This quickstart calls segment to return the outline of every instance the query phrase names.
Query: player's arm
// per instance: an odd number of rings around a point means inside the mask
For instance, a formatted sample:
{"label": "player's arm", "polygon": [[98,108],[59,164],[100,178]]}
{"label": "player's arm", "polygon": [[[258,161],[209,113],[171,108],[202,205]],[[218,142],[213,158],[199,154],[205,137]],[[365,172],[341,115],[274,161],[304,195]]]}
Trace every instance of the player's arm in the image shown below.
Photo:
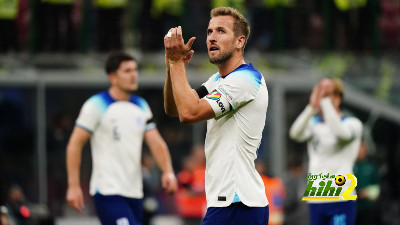
{"label": "player's arm", "polygon": [[182,37],[182,31],[181,27],[170,29],[172,33],[172,38],[164,37],[164,44],[166,49],[166,53],[169,64],[170,72],[171,85],[176,107],[180,121],[184,123],[192,123],[207,120],[215,117],[214,111],[207,101],[203,99],[199,99],[198,96],[194,95],[192,89],[189,84],[187,79],[185,67],[185,57],[190,51],[191,46],[195,38],[191,38],[186,45]]}
{"label": "player's arm", "polygon": [[170,154],[167,146],[164,140],[161,136],[157,129],[151,129],[146,131],[144,135],[144,139],[150,150],[158,165],[162,171],[162,186],[166,191],[168,193],[174,193],[177,189],[177,181],[175,177],[172,165]]}
{"label": "player's arm", "polygon": [[299,142],[309,140],[307,139],[311,138],[311,133],[309,129],[307,129],[311,118],[316,114],[317,110],[312,107],[311,105],[307,105],[305,109],[302,112],[296,119],[290,128],[289,134],[290,138],[294,140]]}
{"label": "player's arm", "polygon": [[66,161],[68,180],[68,188],[67,192],[66,199],[70,206],[80,212],[81,212],[84,206],[84,203],[82,191],[80,184],[80,176],[81,154],[82,150],[85,144],[91,136],[90,132],[78,126],[75,126],[68,143],[66,151]]}
{"label": "player's arm", "polygon": [[321,99],[320,104],[323,116],[326,123],[329,127],[336,137],[344,141],[348,141],[352,140],[361,134],[361,124],[346,124],[341,121],[341,117],[340,116],[336,111],[334,107],[330,98],[329,97],[325,97]]}
{"label": "player's arm", "polygon": [[[179,115],[175,102],[173,95],[172,86],[170,75],[169,64],[168,64],[167,68],[165,84],[164,85],[164,105],[165,113],[169,116],[174,117],[178,117]],[[192,93],[197,100],[199,100],[199,97],[197,92],[195,91],[197,90],[192,89]]]}
{"label": "player's arm", "polygon": [[[178,117],[179,115],[176,106],[174,98],[172,89],[172,85],[170,75],[170,66],[169,61],[166,54],[165,58],[166,70],[166,77],[164,85],[164,109],[166,114],[172,117]],[[184,58],[184,64],[187,65],[195,52],[192,49]]]}
{"label": "player's arm", "polygon": [[311,133],[309,129],[307,129],[311,118],[315,115],[316,115],[319,110],[320,112],[320,100],[323,93],[323,90],[319,82],[317,85],[315,85],[309,99],[309,103],[299,116],[296,119],[292,125],[290,129],[289,134],[290,138],[296,141],[302,142],[307,140],[311,138]]}
{"label": "player's arm", "polygon": [[173,98],[172,85],[170,75],[170,66],[168,61],[167,56],[165,56],[166,72],[166,77],[164,85],[164,107],[165,113],[169,116],[176,117],[178,116],[178,112],[176,107],[174,97]]}
{"label": "player's arm", "polygon": [[290,129],[289,134],[290,138],[296,141],[302,142],[307,140],[311,137],[311,133],[309,129],[307,129],[311,118],[318,112],[320,107],[319,105],[319,101],[321,97],[321,89],[319,84],[318,84],[314,86],[314,87],[309,99],[309,103],[299,116],[296,119],[292,125]]}
{"label": "player's arm", "polygon": [[184,123],[192,123],[207,120],[215,117],[214,111],[210,105],[205,99],[201,99],[194,93],[189,85],[186,75],[184,64],[179,62],[171,63],[171,71],[175,75],[171,76],[173,91],[180,121]]}

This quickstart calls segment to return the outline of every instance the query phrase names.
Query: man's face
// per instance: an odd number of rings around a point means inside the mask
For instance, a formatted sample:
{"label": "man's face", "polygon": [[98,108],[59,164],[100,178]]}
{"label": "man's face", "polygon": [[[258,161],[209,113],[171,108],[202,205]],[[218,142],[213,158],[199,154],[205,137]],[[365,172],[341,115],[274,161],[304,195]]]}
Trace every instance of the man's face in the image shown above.
{"label": "man's face", "polygon": [[131,60],[129,61],[123,61],[116,72],[111,74],[110,77],[112,85],[114,85],[123,91],[131,92],[137,90],[138,86],[138,71],[137,64],[135,61]]}
{"label": "man's face", "polygon": [[231,16],[218,16],[211,19],[208,26],[207,33],[207,44],[209,59],[211,63],[218,65],[224,64],[227,60],[231,58],[234,52],[236,44],[236,37],[233,30],[234,26],[234,18]]}

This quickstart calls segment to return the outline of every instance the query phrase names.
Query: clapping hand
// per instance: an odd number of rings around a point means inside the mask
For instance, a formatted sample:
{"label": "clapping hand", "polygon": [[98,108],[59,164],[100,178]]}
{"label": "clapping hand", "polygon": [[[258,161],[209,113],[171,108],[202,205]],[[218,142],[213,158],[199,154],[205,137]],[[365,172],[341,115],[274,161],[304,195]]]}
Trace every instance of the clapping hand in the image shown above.
{"label": "clapping hand", "polygon": [[312,107],[314,109],[320,110],[320,102],[321,98],[325,97],[330,96],[333,94],[334,86],[332,79],[326,78],[322,80],[318,83],[318,84],[314,86],[312,93],[311,92],[309,103]]}
{"label": "clapping hand", "polygon": [[164,44],[166,52],[166,59],[169,63],[173,63],[184,60],[182,61],[186,64],[185,65],[189,63],[190,60],[194,53],[194,51],[190,49],[193,43],[196,38],[194,37],[190,38],[188,42],[185,45],[182,35],[182,29],[180,25],[179,27],[175,28],[171,28],[164,38]]}

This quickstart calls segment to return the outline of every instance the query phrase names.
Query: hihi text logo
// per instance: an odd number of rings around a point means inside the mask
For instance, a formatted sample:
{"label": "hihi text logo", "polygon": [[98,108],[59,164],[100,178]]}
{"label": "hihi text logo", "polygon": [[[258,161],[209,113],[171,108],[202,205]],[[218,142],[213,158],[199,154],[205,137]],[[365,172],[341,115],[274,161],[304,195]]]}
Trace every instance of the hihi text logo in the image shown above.
{"label": "hihi text logo", "polygon": [[[310,173],[307,179],[308,180],[308,184],[305,191],[303,195],[302,201],[310,201],[308,200],[317,201],[335,201],[352,200],[356,200],[357,195],[352,195],[351,193],[357,185],[357,178],[353,174],[341,175],[329,175],[329,173],[325,175],[321,174],[313,175]],[[350,185],[345,185],[347,186],[345,189],[344,185],[350,183]]]}

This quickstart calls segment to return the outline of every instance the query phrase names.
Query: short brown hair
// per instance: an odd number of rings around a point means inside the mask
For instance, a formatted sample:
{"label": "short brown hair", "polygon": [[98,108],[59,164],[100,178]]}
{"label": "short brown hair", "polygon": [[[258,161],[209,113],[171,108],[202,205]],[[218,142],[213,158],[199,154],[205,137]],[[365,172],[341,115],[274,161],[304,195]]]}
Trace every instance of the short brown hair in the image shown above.
{"label": "short brown hair", "polygon": [[250,27],[248,22],[244,16],[239,12],[235,9],[230,7],[218,7],[213,9],[212,9],[210,14],[211,18],[213,18],[219,16],[224,16],[226,15],[231,16],[235,19],[234,26],[234,32],[237,38],[240,35],[244,35],[246,39],[244,45],[242,49],[244,49],[250,34]]}
{"label": "short brown hair", "polygon": [[333,94],[341,97],[342,99],[343,97],[343,84],[341,80],[337,78],[332,78],[332,79],[334,86]]}
{"label": "short brown hair", "polygon": [[136,59],[132,56],[124,52],[112,52],[108,57],[106,61],[105,68],[107,75],[108,75],[117,71],[121,63],[125,61],[135,61],[136,63]]}

